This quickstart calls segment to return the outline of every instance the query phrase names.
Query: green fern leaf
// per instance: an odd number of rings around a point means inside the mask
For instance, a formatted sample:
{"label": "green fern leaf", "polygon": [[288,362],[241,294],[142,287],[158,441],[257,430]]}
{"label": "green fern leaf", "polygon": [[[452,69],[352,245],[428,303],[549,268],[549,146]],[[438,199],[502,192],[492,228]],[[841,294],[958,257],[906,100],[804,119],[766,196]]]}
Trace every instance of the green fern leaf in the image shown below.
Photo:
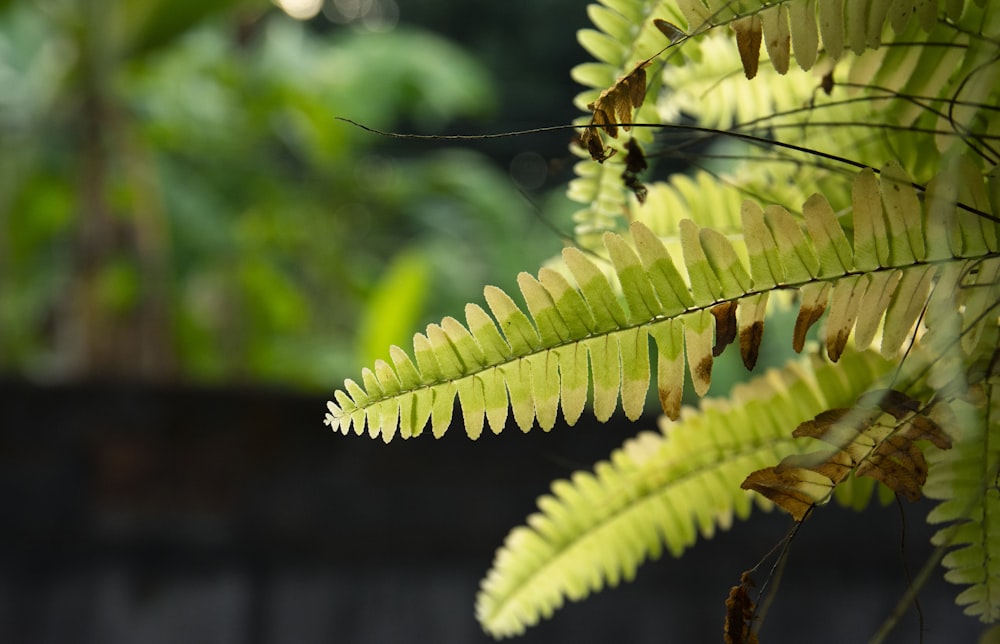
{"label": "green fern leaf", "polygon": [[988,421],[984,410],[966,407],[962,424],[963,436],[951,451],[934,454],[924,492],[929,497],[943,500],[928,514],[927,521],[932,524],[949,523],[933,536],[932,544],[954,548],[941,560],[946,570],[945,579],[955,584],[969,586],[956,597],[957,604],[965,606],[966,614],[977,616],[984,622],[1000,621],[1000,498],[996,486],[996,478],[1000,469],[1000,424],[996,420],[999,409],[993,385],[989,385]]}
{"label": "green fern leaf", "polygon": [[[677,423],[664,423],[660,434],[645,433],[629,441],[591,472],[577,472],[570,480],[553,483],[551,495],[538,499],[539,512],[529,517],[526,526],[514,529],[498,552],[492,569],[483,580],[475,613],[485,629],[495,636],[513,636],[561,606],[565,598],[576,601],[599,589],[633,579],[641,562],[659,557],[664,550],[677,557],[696,541],[698,534],[709,539],[717,528],[728,529],[735,518],[746,519],[755,500],[739,487],[742,475],[803,449],[802,442],[791,437],[789,428],[829,407],[852,402],[886,371],[890,364],[871,352],[845,354],[841,365],[795,362],[782,371],[772,371],[737,389],[729,401],[705,399],[702,412],[687,411]],[[757,497],[757,504],[767,509],[771,503]]]}
{"label": "green fern leaf", "polygon": [[[797,288],[803,296],[792,345],[801,351],[807,329],[827,311],[825,348],[834,361],[843,353],[852,334],[861,350],[881,335],[881,352],[894,357],[914,334],[919,320],[948,317],[926,309],[936,289],[955,295],[939,305],[963,311],[970,322],[961,337],[967,352],[978,343],[997,299],[1000,268],[996,248],[996,222],[980,217],[954,217],[965,257],[944,258],[933,264],[920,261],[929,215],[939,212],[938,206],[914,213],[908,209],[920,206],[910,193],[913,189],[900,170],[887,165],[889,177],[881,180],[867,169],[859,174],[854,186],[854,250],[846,245],[846,233],[819,196],[806,203],[805,227],[779,206],[760,210],[748,203],[741,209],[751,234],[745,243],[736,244],[717,232],[683,219],[679,225],[682,262],[677,264],[663,243],[639,221],[632,225],[632,244],[619,234],[605,234],[605,248],[612,261],[607,273],[579,249],[567,248],[562,257],[576,285],[552,269],[518,278],[528,311],[527,315],[504,291],[489,286],[484,294],[494,319],[478,306],[467,307],[465,325],[450,317],[414,337],[415,364],[393,348],[393,366],[381,361],[362,372],[363,387],[349,380],[330,404],[326,423],[345,432],[367,425],[369,435],[389,440],[399,431],[403,438],[419,434],[429,418],[435,437],[446,431],[457,395],[469,437],[478,437],[488,421],[493,432],[502,431],[508,400],[518,427],[527,432],[537,420],[543,430],[553,427],[561,399],[567,422],[578,419],[589,383],[592,389],[594,414],[601,422],[610,418],[620,401],[628,418],[639,416],[650,383],[649,338],[656,340],[658,390],[665,414],[677,415],[685,359],[696,393],[703,396],[710,386],[713,358],[739,334],[744,360],[752,366],[766,311],[766,293]],[[964,190],[973,202],[990,208],[981,181],[966,181]],[[863,243],[871,235],[881,235],[881,242]]]}

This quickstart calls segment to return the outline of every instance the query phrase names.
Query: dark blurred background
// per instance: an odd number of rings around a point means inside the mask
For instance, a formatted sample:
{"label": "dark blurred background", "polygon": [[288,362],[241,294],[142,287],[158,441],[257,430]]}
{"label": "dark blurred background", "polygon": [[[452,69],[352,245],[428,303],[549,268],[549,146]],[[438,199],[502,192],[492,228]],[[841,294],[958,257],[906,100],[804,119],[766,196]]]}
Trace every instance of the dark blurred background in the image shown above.
{"label": "dark blurred background", "polygon": [[[516,430],[470,442],[456,427],[445,438],[381,443],[331,434],[321,423],[328,391],[429,322],[457,313],[489,283],[514,291],[516,275],[557,253],[571,224],[563,189],[572,163],[567,132],[462,144],[383,139],[334,120],[341,115],[383,130],[422,133],[487,133],[566,123],[576,116],[569,69],[587,58],[574,36],[587,23],[585,3],[555,0],[518,4],[400,0],[198,1],[0,0],[0,643],[486,642],[472,616],[476,588],[508,530],[523,520],[550,481],[591,465],[655,418],[522,434]],[[874,516],[819,512],[799,539],[764,641],[851,642],[873,631],[905,588],[899,540],[906,525],[906,559],[916,566],[927,551],[922,509],[909,507],[905,524],[894,509]],[[682,560],[647,565],[636,582],[567,608],[523,638],[531,642],[719,642],[727,590],[788,529],[788,519],[774,515],[700,545]],[[926,642],[970,641],[979,627],[956,617],[952,588],[935,585],[925,606]],[[893,641],[915,641],[919,622],[911,612]]]}
{"label": "dark blurred background", "polygon": [[[474,621],[473,603],[480,580],[509,529],[523,522],[551,481],[603,459],[632,429],[618,421],[601,426],[585,417],[578,426],[524,434],[515,430],[471,442],[456,426],[438,442],[427,437],[388,444],[330,434],[318,425],[322,398],[255,387],[166,387],[143,384],[73,384],[45,387],[9,382],[0,385],[0,642],[32,643],[155,644],[470,643],[491,641]],[[837,643],[866,641],[890,613],[930,551],[925,515],[931,506],[925,502],[856,513],[831,506],[815,513],[799,532],[760,641]],[[759,515],[695,546],[681,558],[646,563],[636,580],[564,608],[516,641],[535,643],[608,643],[721,642],[727,592],[792,526],[787,515]],[[917,612],[910,608],[888,642],[974,643],[982,627],[954,606],[955,589],[935,572],[921,598],[924,632]]]}

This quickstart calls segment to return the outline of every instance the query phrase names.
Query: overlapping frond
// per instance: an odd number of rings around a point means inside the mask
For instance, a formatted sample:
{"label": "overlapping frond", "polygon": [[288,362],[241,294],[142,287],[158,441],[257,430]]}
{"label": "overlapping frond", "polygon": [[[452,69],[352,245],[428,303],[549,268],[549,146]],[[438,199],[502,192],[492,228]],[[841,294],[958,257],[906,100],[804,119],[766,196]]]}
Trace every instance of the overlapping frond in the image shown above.
{"label": "overlapping frond", "polygon": [[939,449],[951,449],[952,441],[949,431],[954,432],[957,425],[949,404],[939,401],[926,405],[897,390],[869,391],[852,407],[825,410],[814,418],[799,424],[792,436],[817,438],[831,446],[819,451],[786,456],[780,463],[752,472],[740,487],[761,493],[791,514],[796,521],[802,521],[814,506],[823,504],[833,497],[836,487],[846,481],[849,475],[866,476],[878,481],[894,492],[914,502],[921,497],[928,470],[927,461],[918,441],[928,441]]}
{"label": "overlapping frond", "polygon": [[968,587],[956,597],[956,603],[965,606],[965,612],[987,622],[1000,621],[1000,494],[997,489],[997,477],[1000,470],[1000,426],[995,384],[987,386],[989,403],[986,409],[967,408],[962,439],[953,450],[936,455],[924,491],[928,497],[942,499],[941,503],[931,511],[927,518],[929,524],[948,523],[931,540],[936,545],[954,547],[942,561],[946,569],[945,580]]}
{"label": "overlapping frond", "polygon": [[[780,140],[792,139],[801,148],[822,152],[850,148],[862,161],[877,164],[892,156],[886,138],[872,136],[870,112],[862,102],[843,102],[844,89],[829,95],[822,91],[823,75],[794,70],[782,76],[767,66],[752,83],[732,72],[740,66],[735,43],[723,33],[713,32],[697,42],[702,56],[682,66],[667,66],[663,72],[664,88],[655,106],[663,123],[682,123],[685,118],[696,117],[701,132],[666,131],[648,148],[651,158],[692,158],[695,165],[721,168],[717,170],[700,169],[688,174],[672,174],[664,180],[649,183],[647,201],[662,200],[674,204],[681,201],[686,215],[701,224],[725,231],[739,231],[739,222],[731,223],[733,208],[721,209],[719,203],[738,204],[748,197],[759,203],[801,204],[816,186],[822,185],[824,194],[838,211],[848,202],[850,182],[815,156],[799,154],[767,142],[771,136]],[[630,210],[629,217],[649,223],[658,233],[666,234],[669,229],[657,224],[666,214],[662,208],[638,207]],[[753,144],[726,136],[724,130],[761,138]],[[726,160],[713,163],[713,155],[719,155]],[[827,127],[822,124],[836,123],[837,127]]]}
{"label": "overlapping frond", "polygon": [[[911,338],[933,292],[947,293],[955,311],[983,305],[998,292],[995,281],[980,289],[962,288],[971,279],[991,279],[1000,268],[1000,237],[996,221],[962,211],[940,192],[924,209],[903,170],[891,162],[881,172],[881,180],[869,169],[859,174],[854,184],[851,229],[847,231],[826,200],[817,194],[803,205],[804,226],[779,205],[763,209],[748,201],[742,207],[743,238],[737,245],[718,232],[683,219],[679,225],[681,258],[675,258],[659,238],[640,222],[632,224],[630,241],[612,232],[603,235],[612,277],[578,249],[565,249],[566,275],[546,267],[535,278],[525,273],[518,278],[526,310],[501,290],[489,286],[484,293],[492,316],[476,304],[467,306],[465,325],[450,317],[414,337],[414,361],[397,347],[391,351],[393,365],[381,361],[362,373],[362,386],[349,379],[330,404],[326,422],[334,428],[390,439],[398,432],[404,437],[417,435],[429,421],[436,436],[448,429],[457,396],[468,435],[478,437],[487,423],[495,433],[505,428],[509,406],[518,425],[526,432],[536,422],[546,430],[554,425],[560,405],[566,422],[574,423],[583,411],[589,388],[595,416],[602,421],[609,419],[620,401],[627,418],[641,415],[650,381],[649,340],[655,341],[658,394],[665,414],[675,419],[679,412],[685,365],[700,396],[709,389],[713,358],[738,338],[744,363],[752,369],[762,333],[768,295],[775,290],[798,290],[802,297],[792,345],[800,351],[810,327],[828,310],[824,341],[828,356],[837,361],[853,333],[858,348],[865,348],[879,338],[882,355],[895,356]],[[949,235],[937,236],[938,217],[949,217]]]}
{"label": "overlapping frond", "polygon": [[[600,4],[588,5],[588,15],[596,29],[582,29],[577,36],[580,43],[596,60],[578,65],[571,72],[572,78],[587,88],[576,97],[575,104],[588,115],[579,121],[580,126],[595,123],[601,126],[605,120],[594,109],[604,95],[613,90],[640,65],[662,50],[667,42],[664,32],[655,25],[656,20],[678,21],[681,17],[676,5],[665,0],[601,0]],[[574,215],[577,241],[584,247],[599,247],[602,232],[616,229],[629,194],[622,181],[622,175],[626,168],[624,153],[611,155],[623,151],[632,137],[644,145],[654,136],[649,129],[634,129],[615,138],[601,139],[599,131],[584,130],[584,146],[573,151],[582,159],[575,167],[577,178],[570,183],[568,194],[571,199],[585,206]],[[649,101],[644,104],[643,98],[656,96],[661,84],[657,65],[649,75],[643,68],[644,83],[640,93],[638,85],[633,84],[628,118],[618,118],[621,114],[608,114],[612,123],[623,122],[658,123],[657,115]],[[606,157],[601,163],[594,162],[591,147],[596,137],[596,145],[609,147],[600,155]]]}
{"label": "overlapping frond", "polygon": [[753,122],[773,115],[803,107],[813,97],[821,83],[821,75],[799,70],[786,75],[779,75],[771,68],[761,70],[755,82],[749,82],[741,75],[732,73],[740,66],[739,54],[735,43],[726,33],[715,31],[698,39],[699,57],[684,64],[664,66],[662,74],[665,89],[656,100],[657,109],[664,122],[677,122],[682,114],[695,115],[700,125],[727,130],[736,124]]}
{"label": "overlapping frond", "polygon": [[[778,146],[741,149],[746,161],[706,188],[706,200],[715,192],[733,193],[765,203],[799,203],[804,195],[794,195],[798,185],[822,185],[825,196],[840,210],[847,185],[836,164],[822,161],[819,155],[850,150],[851,160],[876,167],[895,157],[921,183],[939,172],[942,152],[971,149],[988,161],[999,159],[1000,120],[991,117],[1000,98],[1000,66],[995,65],[1000,35],[1000,7],[990,3],[890,0],[863,3],[802,1],[777,3],[687,0],[667,7],[642,5],[674,20],[679,9],[685,13],[690,36],[674,50],[668,60],[685,64],[663,64],[662,87],[651,69],[645,104],[633,115],[633,120],[648,125],[679,123],[681,118],[695,118],[700,126],[790,141],[814,154],[792,153]],[[629,195],[622,154],[601,164],[588,159],[579,162],[568,195],[587,206],[577,213],[578,239],[586,247],[599,249],[599,232],[620,229],[622,222],[658,216]],[[787,69],[787,50],[783,62],[764,66],[753,83],[733,72],[741,67],[740,51],[728,28],[715,30],[711,25],[750,25],[765,29],[763,43],[771,43],[766,30],[786,23],[802,69]],[[638,33],[654,33],[647,23],[651,12],[641,13],[644,29],[629,31],[607,17],[615,11],[596,5],[591,14],[607,39],[622,38],[613,57],[604,45],[602,62],[580,65],[573,76],[593,89],[581,95],[581,107],[625,76],[636,59],[613,69],[604,59],[617,61]],[[631,136],[638,136],[653,164],[657,157],[685,158],[719,135],[678,133],[666,135],[651,143],[654,130],[644,126],[612,144],[622,150]],[[714,209],[700,206],[688,215],[700,224],[715,226]],[[839,43],[827,48],[820,36],[832,38],[841,32]],[[710,23],[698,23],[693,16],[715,16]],[[672,190],[676,176],[660,189]],[[636,14],[630,0],[620,0]],[[926,48],[913,43],[934,42]]]}
{"label": "overlapping frond", "polygon": [[[555,484],[526,526],[512,531],[481,588],[476,614],[494,635],[516,634],[563,603],[635,575],[638,564],[665,551],[675,554],[769,501],[739,488],[747,473],[765,471],[764,480],[747,479],[797,517],[831,496],[853,508],[867,505],[878,478],[884,492],[941,499],[928,520],[944,524],[934,542],[955,548],[943,559],[949,581],[968,586],[958,600],[986,622],[1000,619],[1000,395],[1000,170],[1000,2],[951,0],[602,0],[587,9],[595,28],[579,32],[579,42],[597,61],[575,67],[572,77],[588,88],[577,97],[582,145],[568,195],[585,207],[575,215],[577,248],[564,250],[561,263],[518,278],[520,300],[487,286],[484,305],[467,305],[464,322],[448,317],[415,336],[411,355],[399,348],[335,392],[325,422],[336,430],[383,438],[417,436],[429,425],[438,437],[450,427],[457,404],[468,436],[502,431],[512,419],[523,430],[553,427],[559,414],[572,425],[589,405],[603,422],[620,406],[628,419],[638,418],[654,381],[666,417],[663,434],[643,434],[588,472]],[[780,294],[799,303],[791,344],[801,352],[813,330],[830,364],[770,374],[722,403],[706,400],[702,413],[680,412],[686,374],[700,396],[709,389],[714,357],[736,343],[747,368],[755,366],[769,306]],[[658,157],[686,156],[692,148],[702,160],[715,154],[726,160],[662,182],[647,179]],[[887,365],[893,363],[893,399],[848,409]],[[736,594],[730,607],[727,638],[742,637],[752,605]],[[809,441],[796,434],[832,442],[835,449],[804,457]],[[719,138],[742,138],[744,149],[704,148]],[[950,450],[923,450],[923,440],[947,448],[955,425],[964,429]],[[939,422],[944,409],[956,411],[959,421]]]}
{"label": "overlapping frond", "polygon": [[539,499],[539,511],[510,533],[482,584],[477,603],[477,617],[486,630],[495,636],[515,635],[561,606],[566,599],[578,600],[604,587],[632,579],[643,561],[659,558],[664,550],[676,558],[700,536],[710,538],[718,528],[728,529],[735,518],[746,519],[755,503],[769,509],[770,503],[739,488],[740,481],[751,471],[803,450],[803,442],[792,437],[790,428],[825,409],[851,403],[892,366],[875,352],[850,353],[836,366],[814,359],[792,362],[782,370],[774,370],[735,389],[729,400],[705,399],[702,411],[687,409],[677,423],[664,419],[659,433],[646,432],[627,442],[591,472],[576,472],[570,480],[555,481],[550,494]]}
{"label": "overlapping frond", "polygon": [[915,136],[917,145],[897,142],[894,147],[908,152],[909,156],[896,155],[920,181],[936,172],[940,153],[969,149],[995,164],[1000,158],[995,143],[1000,126],[994,116],[1000,95],[1000,65],[995,64],[1000,51],[1000,4],[981,2],[976,4],[966,3],[960,17],[953,21],[939,20],[928,30],[913,24],[895,37],[900,43],[927,42],[928,46],[897,45],[869,51],[853,60],[847,75],[840,78],[854,91],[860,91],[873,116],[883,123],[898,127],[899,136]]}
{"label": "overlapping frond", "polygon": [[[868,2],[852,2],[848,0],[807,0],[776,2],[761,0],[677,0],[689,33],[701,33],[721,24],[731,26],[739,46],[746,76],[752,79],[758,68],[761,45],[765,47],[772,65],[780,73],[787,72],[792,56],[803,70],[813,67],[820,51],[835,60],[848,51],[858,54],[881,47],[884,31],[888,25],[898,35],[914,22],[925,31],[930,31],[943,19],[959,21],[967,2],[948,0],[872,0]],[[979,6],[985,5],[987,0],[975,0]]]}
{"label": "overlapping frond", "polygon": [[[957,24],[938,22],[928,34],[915,21],[894,39],[900,42],[859,56],[846,52],[837,63],[828,60],[810,73],[794,68],[782,77],[766,66],[752,83],[734,72],[740,65],[736,44],[720,29],[697,40],[700,55],[681,66],[664,67],[664,85],[656,106],[664,123],[678,123],[683,116],[697,118],[700,126],[793,143],[810,153],[799,153],[760,141],[754,146],[714,148],[713,152],[743,154],[743,160],[733,162],[721,178],[698,187],[700,198],[687,215],[704,225],[717,225],[712,216],[718,210],[700,203],[746,195],[762,203],[800,203],[794,192],[802,185],[820,186],[837,211],[844,207],[850,190],[837,164],[825,161],[818,155],[848,152],[851,160],[876,167],[893,157],[920,183],[927,182],[954,161],[941,158],[969,148],[984,161],[997,160],[998,119],[992,117],[1000,100],[1000,65],[988,64],[1000,55],[1000,5],[989,4],[982,8],[968,5]],[[701,132],[686,135],[669,133],[647,148],[650,157],[685,157],[712,141],[726,141],[725,135]],[[665,186],[649,185],[650,197],[663,190],[671,192],[683,177],[670,176]],[[648,220],[662,215],[647,208],[632,208],[628,216]],[[912,44],[923,39],[933,41],[934,46],[923,47]]]}
{"label": "overlapping frond", "polygon": [[984,622],[1000,621],[1000,487],[1000,390],[1000,369],[998,345],[1000,330],[996,323],[996,307],[1000,304],[992,294],[987,310],[992,322],[976,334],[961,336],[964,341],[977,345],[974,353],[979,359],[965,363],[960,370],[949,369],[953,382],[937,384],[961,398],[954,406],[960,418],[961,438],[950,452],[929,453],[930,470],[924,490],[925,495],[941,502],[928,514],[927,521],[932,524],[946,524],[931,539],[935,545],[951,548],[941,562],[946,569],[945,580],[967,587],[956,598],[957,603],[964,606],[967,614],[979,617]]}

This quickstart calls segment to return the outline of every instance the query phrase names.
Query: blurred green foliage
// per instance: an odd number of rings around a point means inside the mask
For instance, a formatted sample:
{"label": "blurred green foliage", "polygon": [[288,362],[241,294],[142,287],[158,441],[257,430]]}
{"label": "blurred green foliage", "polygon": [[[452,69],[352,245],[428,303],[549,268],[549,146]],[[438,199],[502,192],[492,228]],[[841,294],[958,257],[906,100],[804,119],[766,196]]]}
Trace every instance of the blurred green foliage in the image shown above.
{"label": "blurred green foliage", "polygon": [[257,1],[123,3],[95,0],[14,1],[0,8],[0,372],[46,377],[96,376],[266,381],[317,387],[336,380],[392,342],[408,347],[413,330],[480,299],[483,283],[512,289],[517,271],[535,267],[560,246],[497,164],[476,152],[383,139],[334,120],[342,114],[381,129],[439,130],[457,119],[488,119],[496,100],[488,69],[438,36],[403,28],[377,34],[340,27],[322,34]]}

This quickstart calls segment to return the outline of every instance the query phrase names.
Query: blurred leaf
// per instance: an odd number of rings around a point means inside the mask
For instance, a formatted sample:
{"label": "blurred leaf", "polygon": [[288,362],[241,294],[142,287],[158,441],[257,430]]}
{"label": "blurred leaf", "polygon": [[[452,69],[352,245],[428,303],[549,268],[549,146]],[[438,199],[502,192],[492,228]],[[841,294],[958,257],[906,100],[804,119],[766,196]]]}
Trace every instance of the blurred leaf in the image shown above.
{"label": "blurred leaf", "polygon": [[262,333],[261,340],[267,338],[269,334],[296,330],[302,328],[308,318],[309,303],[295,283],[293,278],[263,257],[247,257],[240,271],[240,280],[244,290],[248,308],[257,331]]}
{"label": "blurred leaf", "polygon": [[11,210],[18,213],[18,217],[11,217],[9,224],[9,251],[13,260],[23,261],[33,257],[54,240],[66,232],[72,220],[73,196],[70,186],[58,176],[38,173],[28,177],[27,181],[15,193]]}
{"label": "blurred leaf", "polygon": [[[324,383],[356,362],[358,316],[373,315],[380,321],[371,344],[408,343],[415,323],[440,317],[479,295],[483,281],[510,287],[517,272],[548,257],[560,244],[552,233],[530,234],[537,223],[506,173],[484,154],[398,143],[347,127],[333,116],[355,116],[376,127],[440,131],[455,119],[489,115],[495,103],[490,72],[461,49],[437,36],[409,29],[367,34],[341,27],[321,35],[275,10],[256,22],[252,38],[240,42],[232,16],[255,3],[213,2],[199,8],[182,1],[176,16],[160,17],[174,7],[158,1],[116,8],[107,33],[133,35],[138,58],[107,57],[101,86],[106,107],[99,127],[105,145],[86,149],[76,144],[89,115],[80,113],[82,78],[70,75],[75,28],[50,19],[28,2],[0,16],[0,80],[8,91],[0,95],[0,138],[11,144],[0,162],[0,252],[12,247],[0,269],[4,292],[0,329],[0,369],[46,369],[45,355],[66,320],[60,305],[79,284],[73,269],[79,226],[88,224],[80,193],[82,167],[107,169],[98,194],[118,218],[117,251],[104,257],[98,296],[108,315],[127,315],[136,298],[160,291],[171,299],[158,305],[169,313],[165,352],[174,355],[183,376],[200,380],[245,377],[303,385]],[[428,283],[449,283],[449,289],[429,289]]]}
{"label": "blurred leaf", "polygon": [[360,337],[358,341],[360,357],[368,365],[378,359],[389,361],[388,346],[408,347],[423,313],[427,297],[430,269],[427,259],[420,251],[410,250],[397,254],[389,264],[368,300],[359,328]]}
{"label": "blurred leaf", "polygon": [[147,0],[143,2],[113,3],[106,6],[124,12],[122,18],[127,30],[125,37],[125,50],[128,56],[141,55],[166,46],[195,26],[213,16],[238,6],[242,8],[250,15],[263,13],[271,4],[266,0]]}
{"label": "blurred leaf", "polygon": [[95,286],[96,292],[96,300],[105,310],[122,313],[130,311],[135,307],[138,301],[141,289],[140,277],[137,267],[126,258],[117,258],[103,265],[98,273]]}

